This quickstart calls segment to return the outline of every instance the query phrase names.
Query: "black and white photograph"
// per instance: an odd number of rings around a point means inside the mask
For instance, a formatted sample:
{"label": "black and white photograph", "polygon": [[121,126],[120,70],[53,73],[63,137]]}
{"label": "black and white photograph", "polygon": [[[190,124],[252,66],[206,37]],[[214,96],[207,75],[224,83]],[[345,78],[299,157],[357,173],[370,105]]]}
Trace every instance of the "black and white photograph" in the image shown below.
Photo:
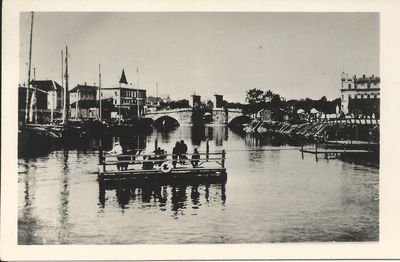
{"label": "black and white photograph", "polygon": [[17,67],[15,85],[2,88],[12,89],[16,96],[14,109],[1,112],[11,114],[16,121],[6,123],[15,131],[16,173],[10,174],[16,185],[15,242],[18,247],[70,246],[81,245],[107,246],[188,245],[261,244],[380,244],[382,240],[382,215],[381,120],[397,120],[382,113],[381,92],[386,88],[381,59],[382,14],[378,11],[253,11],[195,10],[139,11],[131,10],[109,11],[38,10],[25,8],[18,12],[18,29],[15,33],[18,55],[13,62]]}

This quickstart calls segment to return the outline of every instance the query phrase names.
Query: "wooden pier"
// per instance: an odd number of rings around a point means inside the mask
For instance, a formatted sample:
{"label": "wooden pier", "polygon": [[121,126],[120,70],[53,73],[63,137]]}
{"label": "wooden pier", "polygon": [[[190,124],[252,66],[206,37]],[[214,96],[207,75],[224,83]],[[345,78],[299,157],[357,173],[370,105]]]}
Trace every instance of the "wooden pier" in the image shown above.
{"label": "wooden pier", "polygon": [[134,154],[128,154],[113,156],[101,151],[99,155],[99,166],[98,177],[99,181],[133,180],[139,182],[151,181],[166,182],[185,180],[190,181],[206,180],[209,182],[226,181],[227,175],[225,165],[225,160],[226,154],[224,149],[220,152],[214,152],[198,153],[197,158],[193,158],[193,154],[180,155],[168,154],[140,154],[140,150]]}
{"label": "wooden pier", "polygon": [[331,157],[335,158],[340,157],[351,155],[369,155],[377,153],[371,150],[357,149],[348,149],[344,146],[342,144],[342,148],[336,148],[322,147],[317,145],[319,144],[315,144],[315,147],[310,147],[306,148],[302,145],[301,149],[300,150],[302,154],[303,159],[304,157],[304,153],[312,154],[315,155],[316,160],[318,160],[318,155],[322,155],[327,159]]}

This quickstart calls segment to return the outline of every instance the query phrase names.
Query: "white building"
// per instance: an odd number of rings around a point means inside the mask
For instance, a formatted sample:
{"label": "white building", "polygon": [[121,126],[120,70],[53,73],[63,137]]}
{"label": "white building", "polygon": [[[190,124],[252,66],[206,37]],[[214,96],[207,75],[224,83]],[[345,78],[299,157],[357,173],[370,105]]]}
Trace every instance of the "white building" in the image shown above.
{"label": "white building", "polygon": [[342,73],[341,80],[341,110],[345,115],[352,113],[352,109],[349,105],[356,100],[359,102],[365,102],[375,106],[377,105],[379,111],[380,89],[380,78],[374,75],[367,77],[364,75],[358,79],[355,74],[353,77],[349,77],[348,74]]}

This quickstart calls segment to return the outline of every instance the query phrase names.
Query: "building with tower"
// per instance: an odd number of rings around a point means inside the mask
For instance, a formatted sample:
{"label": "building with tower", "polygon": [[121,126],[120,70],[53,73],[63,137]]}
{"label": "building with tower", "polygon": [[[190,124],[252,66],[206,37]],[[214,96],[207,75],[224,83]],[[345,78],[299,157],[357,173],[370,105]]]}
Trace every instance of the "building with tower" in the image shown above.
{"label": "building with tower", "polygon": [[[102,100],[107,99],[112,99],[112,102],[116,109],[113,115],[121,115],[122,118],[128,118],[133,116],[137,116],[137,114],[142,115],[146,101],[146,90],[142,89],[138,89],[132,84],[128,84],[128,82],[124,71],[123,69],[119,83],[119,86],[113,87],[106,87],[102,88],[101,92],[101,96]],[[139,107],[139,110],[136,108]]]}

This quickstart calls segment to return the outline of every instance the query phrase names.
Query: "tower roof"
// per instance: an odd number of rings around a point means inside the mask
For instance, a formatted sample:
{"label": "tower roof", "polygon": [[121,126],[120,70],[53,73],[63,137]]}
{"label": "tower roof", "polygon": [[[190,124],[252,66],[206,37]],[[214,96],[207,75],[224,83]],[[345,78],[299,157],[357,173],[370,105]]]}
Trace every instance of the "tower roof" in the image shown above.
{"label": "tower roof", "polygon": [[124,69],[123,69],[121,77],[119,81],[119,83],[121,83],[128,84],[124,71]]}

